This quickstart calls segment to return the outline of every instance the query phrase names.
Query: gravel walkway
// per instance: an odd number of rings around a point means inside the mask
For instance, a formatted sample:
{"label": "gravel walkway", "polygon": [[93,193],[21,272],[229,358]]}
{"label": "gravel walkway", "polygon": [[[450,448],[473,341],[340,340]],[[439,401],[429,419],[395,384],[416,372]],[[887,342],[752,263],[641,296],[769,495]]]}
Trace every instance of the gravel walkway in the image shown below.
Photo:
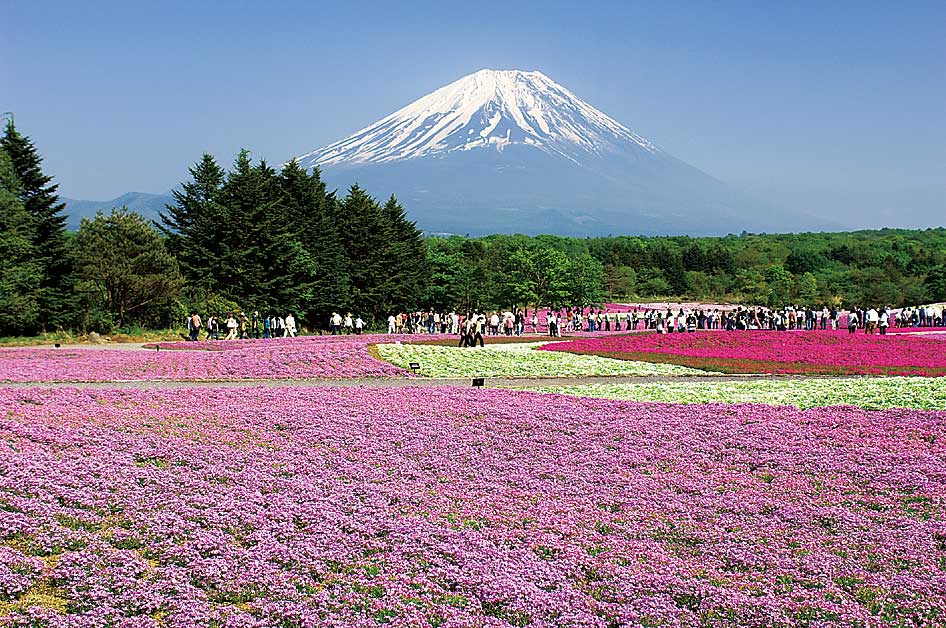
{"label": "gravel walkway", "polygon": [[[396,388],[411,387],[430,388],[454,386],[472,386],[472,378],[414,378],[371,378],[273,380],[226,380],[204,381],[145,380],[99,382],[0,382],[0,388],[33,388],[54,389],[67,388],[90,389],[177,389],[201,387],[240,388],[275,387],[357,387]],[[484,386],[488,388],[528,388],[552,386],[571,386],[593,384],[675,383],[698,382],[712,383],[726,381],[820,379],[851,379],[852,376],[837,377],[829,376],[822,377],[801,375],[749,375],[666,376],[621,376],[485,378]]]}

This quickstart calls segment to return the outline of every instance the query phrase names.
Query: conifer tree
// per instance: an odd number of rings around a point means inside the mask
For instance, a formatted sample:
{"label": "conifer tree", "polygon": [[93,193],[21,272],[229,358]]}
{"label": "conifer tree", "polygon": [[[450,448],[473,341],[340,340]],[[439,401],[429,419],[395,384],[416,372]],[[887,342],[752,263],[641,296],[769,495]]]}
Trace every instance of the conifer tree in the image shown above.
{"label": "conifer tree", "polygon": [[73,290],[73,272],[66,235],[65,217],[63,213],[65,206],[57,194],[58,184],[52,183],[52,177],[42,171],[42,160],[30,138],[19,133],[11,116],[7,122],[0,144],[9,158],[15,175],[19,182],[19,198],[31,219],[32,225],[31,239],[40,278],[39,313],[35,328],[62,327],[71,323],[76,307],[76,300]]}
{"label": "conifer tree", "polygon": [[220,263],[219,231],[225,227],[225,217],[219,201],[226,174],[211,155],[205,153],[199,162],[190,168],[191,180],[182,184],[181,189],[171,192],[176,203],[166,206],[167,211],[160,214],[159,230],[166,236],[168,249],[177,257],[183,275],[192,285],[201,288],[205,296],[213,292],[213,271]]}
{"label": "conifer tree", "polygon": [[418,300],[426,292],[429,275],[427,261],[427,249],[421,231],[417,229],[416,224],[408,219],[404,210],[393,193],[382,209],[388,243],[386,264],[385,305],[388,309],[400,310],[419,306]]}
{"label": "conifer tree", "polygon": [[309,262],[312,275],[307,281],[309,292],[306,305],[309,322],[324,327],[332,312],[348,307],[349,281],[346,258],[334,222],[336,201],[333,193],[329,194],[317,168],[309,175],[294,159],[283,167],[280,177],[283,194],[283,211],[292,234],[301,246],[301,257],[300,266]]}
{"label": "conifer tree", "polygon": [[32,240],[33,230],[32,219],[20,198],[21,192],[20,183],[14,171],[11,161],[4,150],[0,147],[0,261],[0,335],[23,334],[35,329],[40,311],[39,306],[41,270]]}
{"label": "conifer tree", "polygon": [[264,162],[254,167],[248,151],[244,149],[237,156],[233,169],[227,175],[221,194],[222,221],[217,230],[220,256],[211,271],[223,294],[232,300],[253,307],[267,309],[280,305],[275,298],[276,286],[282,279],[272,263],[274,257],[273,244],[273,232],[278,226],[275,221],[278,201],[278,187],[275,174]]}
{"label": "conifer tree", "polygon": [[349,190],[346,196],[338,205],[336,212],[336,226],[341,244],[346,253],[350,282],[351,308],[354,313],[376,319],[384,317],[392,306],[388,301],[385,291],[391,272],[387,265],[390,234],[381,208],[375,200],[356,183]]}

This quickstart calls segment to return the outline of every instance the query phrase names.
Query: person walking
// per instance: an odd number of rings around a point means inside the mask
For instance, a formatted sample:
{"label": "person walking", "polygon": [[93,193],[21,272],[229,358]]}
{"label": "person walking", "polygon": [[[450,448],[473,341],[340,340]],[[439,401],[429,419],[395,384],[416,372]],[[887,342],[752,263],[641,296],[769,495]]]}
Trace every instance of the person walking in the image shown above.
{"label": "person walking", "polygon": [[873,334],[877,327],[879,322],[879,314],[875,308],[871,307],[866,314],[866,318],[865,333],[871,335]]}
{"label": "person walking", "polygon": [[469,345],[475,347],[477,342],[479,342],[480,348],[484,347],[484,338],[483,333],[485,329],[487,322],[485,314],[477,315],[474,327],[473,336]]}
{"label": "person walking", "polygon": [[196,311],[192,311],[190,316],[189,325],[189,337],[190,341],[197,341],[202,324],[201,318]]}
{"label": "person walking", "polygon": [[360,315],[355,318],[354,324],[355,335],[362,335],[364,327],[364,322]]}
{"label": "person walking", "polygon": [[296,321],[291,311],[287,316],[285,320],[285,335],[292,337],[296,337]]}
{"label": "person walking", "polygon": [[848,329],[850,335],[856,333],[858,326],[858,317],[856,309],[852,309],[848,317]]}
{"label": "person walking", "polygon": [[226,325],[228,333],[225,340],[234,340],[237,338],[237,334],[238,324],[236,319],[232,313],[227,317]]}
{"label": "person walking", "polygon": [[472,329],[473,323],[472,318],[468,313],[460,327],[459,333],[460,337],[458,343],[458,347],[463,348],[468,347],[472,339]]}

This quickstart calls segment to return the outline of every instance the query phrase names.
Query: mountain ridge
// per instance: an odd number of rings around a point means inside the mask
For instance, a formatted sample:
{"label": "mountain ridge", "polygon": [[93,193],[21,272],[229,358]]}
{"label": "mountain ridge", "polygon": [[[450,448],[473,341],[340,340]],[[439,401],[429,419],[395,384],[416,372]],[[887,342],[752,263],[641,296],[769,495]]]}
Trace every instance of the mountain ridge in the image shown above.
{"label": "mountain ridge", "polygon": [[159,194],[138,192],[127,192],[113,199],[103,201],[76,199],[61,196],[61,201],[66,204],[65,212],[67,219],[66,227],[70,230],[77,230],[81,223],[82,218],[93,218],[98,210],[107,212],[113,208],[125,206],[129,209],[138,213],[148,220],[158,221],[160,212],[165,211],[165,204],[174,202],[173,198],[169,192]]}

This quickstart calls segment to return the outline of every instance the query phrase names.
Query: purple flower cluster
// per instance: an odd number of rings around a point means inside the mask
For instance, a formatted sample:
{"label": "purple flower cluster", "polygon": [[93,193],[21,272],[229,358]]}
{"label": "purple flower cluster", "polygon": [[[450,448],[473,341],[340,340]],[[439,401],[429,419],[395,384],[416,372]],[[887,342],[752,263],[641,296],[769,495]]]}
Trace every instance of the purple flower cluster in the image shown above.
{"label": "purple flower cluster", "polygon": [[864,333],[850,334],[845,331],[786,332],[753,330],[722,333],[668,334],[641,334],[585,339],[547,344],[541,350],[573,352],[631,359],[651,359],[655,356],[686,359],[676,361],[698,368],[705,367],[737,372],[880,374],[946,376],[946,345],[942,337],[913,334],[898,336],[869,335]]}
{"label": "purple flower cluster", "polygon": [[166,343],[137,350],[64,347],[60,349],[0,349],[0,381],[25,382],[63,381],[78,382],[140,380],[181,380],[190,381],[211,380],[400,377],[409,376],[405,370],[371,356],[367,348],[370,343],[404,340],[413,336],[363,335],[285,338],[262,341],[249,340],[190,343]]}
{"label": "purple flower cluster", "polygon": [[10,626],[247,627],[396,626],[942,626],[946,618],[946,412],[904,410],[874,412],[845,407],[807,410],[771,406],[642,404],[502,390],[299,388],[140,390],[22,390],[0,388],[0,606]]}

